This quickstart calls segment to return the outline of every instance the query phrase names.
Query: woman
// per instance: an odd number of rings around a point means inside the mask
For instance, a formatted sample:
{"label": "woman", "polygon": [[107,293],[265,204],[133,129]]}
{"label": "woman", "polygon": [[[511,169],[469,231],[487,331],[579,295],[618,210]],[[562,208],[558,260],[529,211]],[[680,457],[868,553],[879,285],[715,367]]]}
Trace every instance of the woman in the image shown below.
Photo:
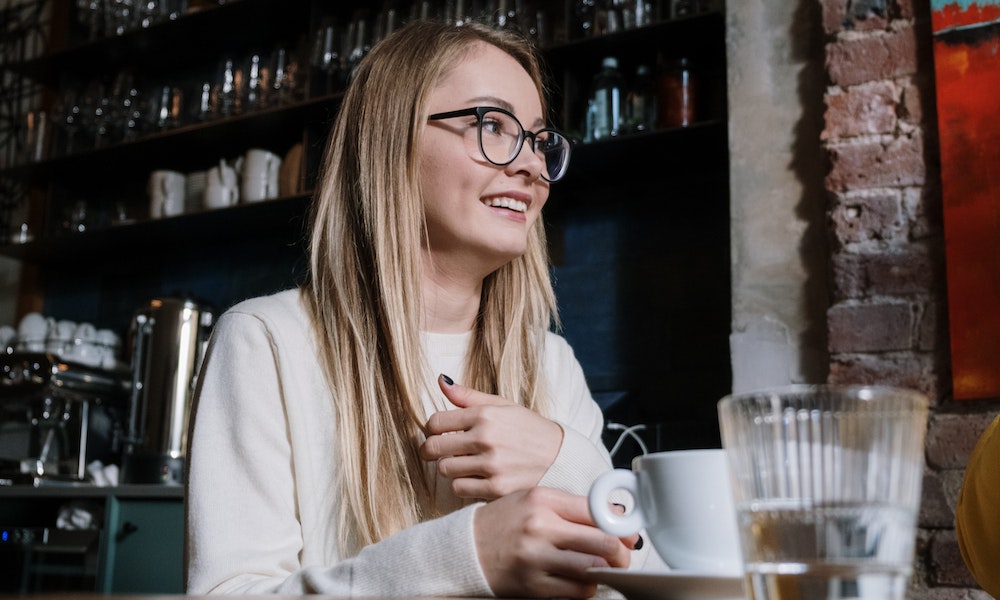
{"label": "woman", "polygon": [[304,288],[241,303],[223,315],[216,326],[200,379],[189,453],[187,536],[188,592],[585,597],[597,591],[585,572],[590,566],[628,567],[638,538],[615,539],[593,527],[583,496],[596,476],[611,466],[601,441],[602,415],[588,393],[582,371],[565,341],[547,331],[555,312],[540,211],[568,159],[568,141],[545,126],[542,78],[530,46],[516,35],[476,25],[451,26],[415,21],[375,47],[356,71],[331,135],[311,222],[310,277]]}

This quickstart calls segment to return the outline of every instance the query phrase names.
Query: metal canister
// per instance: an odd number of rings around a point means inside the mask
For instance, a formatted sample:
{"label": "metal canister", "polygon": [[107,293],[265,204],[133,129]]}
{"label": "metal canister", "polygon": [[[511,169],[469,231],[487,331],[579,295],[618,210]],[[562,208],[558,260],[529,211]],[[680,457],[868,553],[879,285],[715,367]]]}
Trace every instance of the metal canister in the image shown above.
{"label": "metal canister", "polygon": [[210,311],[191,300],[182,298],[157,298],[135,312],[131,327],[133,380],[132,384],[128,436],[123,457],[122,478],[125,483],[148,483],[181,484],[187,443],[187,429],[193,394],[214,316]]}

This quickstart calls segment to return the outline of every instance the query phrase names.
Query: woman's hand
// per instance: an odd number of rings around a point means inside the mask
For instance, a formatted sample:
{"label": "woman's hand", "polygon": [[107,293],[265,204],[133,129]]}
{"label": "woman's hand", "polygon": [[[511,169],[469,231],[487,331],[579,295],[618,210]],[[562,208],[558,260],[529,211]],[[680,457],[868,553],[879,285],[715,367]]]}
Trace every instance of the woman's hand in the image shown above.
{"label": "woman's hand", "polygon": [[474,527],[479,562],[494,594],[499,597],[548,597],[585,598],[595,595],[597,585],[588,577],[587,569],[593,567],[628,568],[630,561],[630,548],[634,547],[638,536],[622,539],[606,534],[594,526],[589,513],[586,497],[573,495],[552,488],[537,487],[516,492],[479,507],[475,513]]}
{"label": "woman's hand", "polygon": [[509,493],[534,487],[553,463],[561,447],[563,432],[561,426],[524,407],[497,396],[487,394],[453,383],[440,376],[439,385],[447,398],[457,409],[436,412],[427,421],[428,437],[420,448],[420,455],[424,460],[437,461],[438,473],[451,480],[453,493],[462,498],[493,500]]}

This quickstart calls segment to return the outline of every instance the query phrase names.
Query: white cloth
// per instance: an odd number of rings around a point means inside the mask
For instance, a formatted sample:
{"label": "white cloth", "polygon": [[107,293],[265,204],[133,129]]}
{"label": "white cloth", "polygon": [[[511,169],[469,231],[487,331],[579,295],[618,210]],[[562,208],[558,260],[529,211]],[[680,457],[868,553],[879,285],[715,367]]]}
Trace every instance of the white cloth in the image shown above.
{"label": "white cloth", "polygon": [[[411,595],[492,596],[478,561],[473,534],[473,516],[478,504],[466,505],[439,482],[438,495],[451,496],[447,505],[456,509],[439,519],[426,521],[365,548],[355,556],[345,558],[337,546],[335,472],[338,466],[333,407],[317,358],[316,346],[298,289],[242,302],[222,315],[214,329],[202,370],[189,448],[189,470],[186,521],[187,593],[318,593],[348,596]],[[612,465],[601,439],[604,418],[591,398],[581,369],[568,344],[558,335],[548,334],[544,355],[544,374],[555,395],[552,418],[564,428],[563,448],[539,484],[585,495],[594,479]],[[424,334],[423,339],[433,371],[428,378],[443,372],[462,382],[460,370],[470,336]]]}

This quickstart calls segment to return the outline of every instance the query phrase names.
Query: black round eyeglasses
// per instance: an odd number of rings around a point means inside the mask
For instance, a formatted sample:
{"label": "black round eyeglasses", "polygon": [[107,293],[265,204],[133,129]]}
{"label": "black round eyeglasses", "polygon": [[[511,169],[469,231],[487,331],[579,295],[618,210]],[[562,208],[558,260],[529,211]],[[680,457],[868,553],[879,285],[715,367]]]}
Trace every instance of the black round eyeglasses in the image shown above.
{"label": "black round eyeglasses", "polygon": [[428,120],[439,120],[474,115],[478,118],[474,137],[471,126],[464,137],[472,152],[478,152],[490,163],[499,166],[505,166],[514,161],[519,154],[526,138],[531,140],[532,149],[545,165],[540,177],[549,182],[554,182],[563,177],[568,167],[571,150],[571,144],[567,137],[555,129],[545,128],[534,132],[526,131],[518,120],[510,111],[496,107],[479,106],[471,108],[429,115]]}

